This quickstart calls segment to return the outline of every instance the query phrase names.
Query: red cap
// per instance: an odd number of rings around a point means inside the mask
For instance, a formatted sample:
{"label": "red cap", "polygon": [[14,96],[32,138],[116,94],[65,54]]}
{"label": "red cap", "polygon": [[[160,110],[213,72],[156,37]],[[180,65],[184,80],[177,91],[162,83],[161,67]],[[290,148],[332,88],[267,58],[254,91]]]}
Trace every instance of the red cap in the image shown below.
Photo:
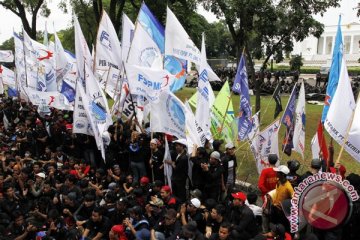
{"label": "red cap", "polygon": [[167,192],[171,192],[171,188],[167,185],[165,185],[160,189]]}
{"label": "red cap", "polygon": [[122,225],[114,225],[111,229],[112,231],[116,233],[120,233],[120,234],[125,232],[124,226]]}
{"label": "red cap", "polygon": [[236,192],[238,193],[233,193],[231,194],[234,199],[238,199],[244,201],[246,201],[247,197],[246,194],[245,194],[242,192]]}
{"label": "red cap", "polygon": [[65,125],[67,130],[72,129],[73,129],[73,125],[71,124],[67,124]]}
{"label": "red cap", "polygon": [[144,176],[144,177],[141,178],[140,181],[141,184],[148,184],[150,182],[149,178]]}

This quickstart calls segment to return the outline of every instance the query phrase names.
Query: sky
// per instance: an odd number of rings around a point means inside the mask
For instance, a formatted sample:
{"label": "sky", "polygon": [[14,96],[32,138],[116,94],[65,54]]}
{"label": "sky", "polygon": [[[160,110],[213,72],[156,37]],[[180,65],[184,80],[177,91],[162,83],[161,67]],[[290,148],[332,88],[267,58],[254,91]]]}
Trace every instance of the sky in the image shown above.
{"label": "sky", "polygon": [[[315,16],[316,19],[327,26],[330,25],[337,25],[338,18],[337,16],[342,13],[342,24],[348,24],[354,22],[360,23],[360,18],[356,17],[357,10],[356,8],[358,3],[360,0],[341,0],[341,8],[332,8],[327,11],[323,17],[319,16]],[[38,17],[37,26],[38,30],[45,30],[45,23],[47,20],[48,32],[53,34],[54,30],[53,23],[57,32],[58,31],[64,29],[71,25],[71,12],[64,14],[57,6],[60,0],[50,0],[48,5],[51,10],[51,13],[48,19],[40,16]],[[13,36],[12,35],[13,29],[17,32],[21,31],[21,23],[20,19],[15,14],[8,10],[6,10],[0,6],[0,43],[1,43]],[[218,21],[212,13],[205,11],[202,7],[198,7],[198,12],[203,15],[210,22]]]}

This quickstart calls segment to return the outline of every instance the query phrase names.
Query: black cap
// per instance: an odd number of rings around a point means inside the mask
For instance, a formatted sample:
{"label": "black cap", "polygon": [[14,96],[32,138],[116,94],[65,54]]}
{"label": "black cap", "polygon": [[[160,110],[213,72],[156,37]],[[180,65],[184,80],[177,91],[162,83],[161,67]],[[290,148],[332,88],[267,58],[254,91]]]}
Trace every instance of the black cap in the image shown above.
{"label": "black cap", "polygon": [[217,148],[221,147],[219,146],[225,142],[221,139],[217,140],[219,139],[217,139],[213,141],[213,148],[215,149],[219,149]]}

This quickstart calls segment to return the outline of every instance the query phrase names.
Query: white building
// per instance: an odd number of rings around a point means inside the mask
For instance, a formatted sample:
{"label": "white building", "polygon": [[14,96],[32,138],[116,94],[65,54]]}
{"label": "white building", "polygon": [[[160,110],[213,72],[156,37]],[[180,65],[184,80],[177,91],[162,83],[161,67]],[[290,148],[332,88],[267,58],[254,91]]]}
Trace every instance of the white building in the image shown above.
{"label": "white building", "polygon": [[[320,38],[317,38],[312,36],[307,38],[302,42],[295,42],[292,54],[301,54],[304,60],[304,65],[311,66],[331,65],[332,53],[335,41],[335,38],[337,30],[337,25],[333,25],[331,26],[325,26],[324,31]],[[360,24],[355,22],[346,25],[342,25],[341,28],[343,37],[344,49],[345,58],[348,66],[360,66],[358,60],[360,57]]]}

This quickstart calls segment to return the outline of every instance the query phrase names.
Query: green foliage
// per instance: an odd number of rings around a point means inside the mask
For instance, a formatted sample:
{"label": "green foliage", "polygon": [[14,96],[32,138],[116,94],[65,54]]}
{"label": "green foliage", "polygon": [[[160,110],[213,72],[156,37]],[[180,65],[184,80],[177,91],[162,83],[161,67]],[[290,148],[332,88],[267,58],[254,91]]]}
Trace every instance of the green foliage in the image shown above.
{"label": "green foliage", "polygon": [[293,55],[290,60],[289,62],[290,68],[290,70],[296,70],[300,72],[300,69],[303,65],[302,56],[300,55]]}

